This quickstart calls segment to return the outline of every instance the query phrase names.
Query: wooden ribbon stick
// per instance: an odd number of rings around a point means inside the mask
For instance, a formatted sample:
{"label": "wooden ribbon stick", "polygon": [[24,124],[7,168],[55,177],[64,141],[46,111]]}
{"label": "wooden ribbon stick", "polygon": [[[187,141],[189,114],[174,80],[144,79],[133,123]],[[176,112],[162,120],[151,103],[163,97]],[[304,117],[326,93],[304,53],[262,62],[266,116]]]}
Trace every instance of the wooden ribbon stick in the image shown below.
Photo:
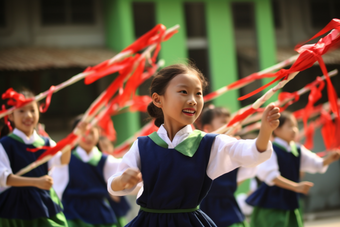
{"label": "wooden ribbon stick", "polygon": [[231,84],[223,87],[219,89],[204,96],[204,102],[208,102],[231,90],[233,90],[241,88],[255,81],[256,80],[269,77],[273,77],[273,75],[265,75],[267,74],[275,71],[285,67],[291,64],[296,61],[296,60],[299,56],[299,54],[297,54],[277,64],[260,71],[261,72],[254,73]]}
{"label": "wooden ribbon stick", "polygon": [[[293,95],[288,96],[281,100],[276,100],[278,101],[274,102],[276,106],[284,107],[286,104],[291,104],[290,102],[311,90],[311,87],[313,87],[317,85],[321,79],[321,81],[324,81],[326,79],[325,74],[318,79],[308,84],[299,90],[293,93],[291,94]],[[247,125],[260,120],[262,116],[262,114],[261,112],[257,112],[257,113],[249,117],[242,122],[242,125]],[[329,76],[332,77],[338,74],[338,70],[336,69],[329,72]]]}
{"label": "wooden ribbon stick", "polygon": [[227,125],[220,128],[213,132],[213,133],[224,134],[230,135],[233,131],[235,128],[239,126],[239,121],[242,121],[252,114],[256,112],[268,99],[280,89],[283,87],[299,73],[297,72],[289,74],[288,78],[285,80],[280,81],[278,84],[269,90],[262,96],[254,102],[251,106],[244,108],[243,108],[236,113],[237,114],[233,116],[231,120]]}

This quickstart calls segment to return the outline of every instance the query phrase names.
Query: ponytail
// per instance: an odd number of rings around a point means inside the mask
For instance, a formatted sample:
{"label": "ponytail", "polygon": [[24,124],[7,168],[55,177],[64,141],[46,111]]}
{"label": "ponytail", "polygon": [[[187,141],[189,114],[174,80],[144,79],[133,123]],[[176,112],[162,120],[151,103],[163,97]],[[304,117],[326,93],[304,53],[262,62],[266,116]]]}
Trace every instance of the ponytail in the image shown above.
{"label": "ponytail", "polygon": [[163,114],[162,109],[155,106],[153,102],[152,102],[148,105],[147,109],[148,113],[150,116],[150,117],[155,118],[155,120],[154,124],[158,127],[160,127],[164,122],[164,118]]}

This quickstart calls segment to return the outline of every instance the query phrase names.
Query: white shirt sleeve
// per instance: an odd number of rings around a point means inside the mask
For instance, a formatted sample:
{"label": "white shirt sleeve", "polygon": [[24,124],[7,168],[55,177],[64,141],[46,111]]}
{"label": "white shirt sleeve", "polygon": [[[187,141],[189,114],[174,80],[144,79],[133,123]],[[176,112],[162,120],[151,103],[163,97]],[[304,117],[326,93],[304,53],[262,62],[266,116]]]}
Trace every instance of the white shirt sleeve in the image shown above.
{"label": "white shirt sleeve", "polygon": [[109,178],[113,175],[118,171],[119,164],[120,164],[122,160],[121,159],[117,159],[110,155],[108,155],[106,162],[105,161],[103,172],[104,178],[107,184]]}
{"label": "white shirt sleeve", "polygon": [[261,164],[257,166],[257,175],[259,179],[267,184],[267,185],[271,186],[275,185],[274,184],[273,180],[279,176],[281,175],[279,171],[279,168],[277,160],[277,156],[275,152],[273,152],[272,156],[268,160]]}
{"label": "white shirt sleeve", "polygon": [[322,158],[318,156],[314,153],[309,150],[302,145],[301,146],[301,163],[300,170],[305,172],[312,173],[323,173],[327,171],[328,167],[328,164],[327,166],[323,166],[323,158]]}
{"label": "white shirt sleeve", "polygon": [[241,166],[250,168],[255,166],[269,159],[273,152],[272,145],[270,141],[268,143],[267,150],[261,153],[257,150],[256,145],[256,139],[252,140],[238,140],[232,137],[225,135],[217,135],[212,145],[209,163],[208,162],[207,174],[212,180],[226,173],[231,171],[236,168]]}
{"label": "white shirt sleeve", "polygon": [[237,182],[241,182],[247,179],[252,178],[256,176],[257,168],[257,167],[248,168],[244,167],[240,167],[237,173]]}
{"label": "white shirt sleeve", "polygon": [[139,152],[138,143],[138,138],[133,144],[130,149],[123,157],[120,164],[119,164],[117,172],[108,179],[107,188],[110,194],[118,196],[122,196],[130,194],[135,188],[135,187],[128,190],[117,191],[113,191],[111,187],[111,184],[114,178],[121,176],[124,171],[129,168],[134,168],[140,170],[141,168],[141,164]]}
{"label": "white shirt sleeve", "polygon": [[7,182],[7,178],[11,173],[12,175],[12,168],[11,170],[9,159],[5,150],[2,145],[1,143],[0,145],[0,193],[7,188],[8,188]]}
{"label": "white shirt sleeve", "polygon": [[[58,152],[49,160],[47,164],[48,164],[48,168],[49,170],[53,168],[53,167],[57,167],[64,166],[61,164],[61,160],[62,152],[58,151],[60,152]],[[50,140],[50,146],[52,147],[56,146],[56,142],[51,139]]]}
{"label": "white shirt sleeve", "polygon": [[52,169],[49,174],[53,179],[53,187],[60,200],[62,199],[63,192],[64,192],[69,182],[69,167],[68,165],[65,165],[61,166],[57,166],[53,168]]}

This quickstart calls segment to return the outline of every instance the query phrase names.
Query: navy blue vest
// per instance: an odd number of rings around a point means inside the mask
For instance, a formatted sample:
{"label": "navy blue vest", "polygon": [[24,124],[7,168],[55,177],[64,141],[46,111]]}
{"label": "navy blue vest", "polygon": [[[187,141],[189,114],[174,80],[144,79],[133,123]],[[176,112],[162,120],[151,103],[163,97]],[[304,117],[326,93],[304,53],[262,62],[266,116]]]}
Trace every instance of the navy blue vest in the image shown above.
{"label": "navy blue vest", "polygon": [[[29,220],[42,217],[47,218],[53,217],[58,213],[62,211],[61,204],[53,201],[51,197],[50,190],[45,190],[34,187],[11,187],[0,194],[0,218]],[[0,141],[6,152],[10,162],[11,169],[14,174],[25,167],[37,160],[38,158],[45,150],[39,150],[35,152],[26,151],[27,148],[36,148],[32,145],[28,145],[18,141],[8,136],[4,136]],[[22,176],[29,177],[40,177],[48,174],[48,164],[46,162]],[[41,137],[45,140],[45,146],[50,146],[48,138]]]}
{"label": "navy blue vest", "polygon": [[[207,193],[211,185],[212,180],[207,176],[206,172],[210,156],[211,147],[216,135],[211,134],[207,134],[202,138],[194,155],[189,157],[173,149],[164,148],[158,145],[148,137],[142,137],[138,138],[138,142],[141,164],[141,170],[144,186],[143,194],[137,199],[137,204],[145,208],[157,210],[167,210],[190,209],[196,208]],[[174,227],[180,226],[193,227],[211,227],[216,226],[212,220],[202,211],[199,209],[192,212],[168,213],[158,213],[148,212],[141,210],[138,214],[127,226],[130,227],[151,226]]]}
{"label": "navy blue vest", "polygon": [[137,200],[137,204],[150,209],[188,209],[197,207],[206,195],[210,188],[212,180],[205,174],[210,156],[211,145],[216,135],[206,134],[203,138],[198,149],[193,157],[188,157],[173,149],[169,149],[158,146],[148,137],[142,137],[138,138],[138,142],[141,161],[141,169],[144,185],[144,190],[142,194]]}
{"label": "navy blue vest", "polygon": [[62,202],[64,206],[64,213],[67,219],[70,220],[78,219],[91,224],[112,224],[117,222],[115,215],[110,205],[109,200],[110,198],[107,189],[107,185],[103,175],[103,169],[108,155],[102,154],[100,161],[96,166],[84,162],[73,154],[72,153],[69,165],[69,182],[62,196]]}
{"label": "navy blue vest", "polygon": [[[258,189],[247,198],[246,202],[253,206],[257,206],[265,208],[287,210],[293,210],[299,208],[298,197],[299,199],[299,194],[293,191],[285,189],[275,186],[269,186],[263,182]],[[277,145],[273,144],[273,149],[277,156],[277,158],[280,174],[284,177],[292,181],[296,182],[300,182],[300,170],[301,152],[300,148],[297,149],[299,154],[298,158],[291,153],[292,152],[288,152]]]}
{"label": "navy blue vest", "polygon": [[239,207],[234,195],[237,189],[237,175],[239,168],[236,169],[217,178],[213,180],[211,188],[207,196],[203,200],[200,205],[200,209],[206,213],[215,223],[218,226],[229,226],[235,223],[243,222],[245,218],[242,212]]}

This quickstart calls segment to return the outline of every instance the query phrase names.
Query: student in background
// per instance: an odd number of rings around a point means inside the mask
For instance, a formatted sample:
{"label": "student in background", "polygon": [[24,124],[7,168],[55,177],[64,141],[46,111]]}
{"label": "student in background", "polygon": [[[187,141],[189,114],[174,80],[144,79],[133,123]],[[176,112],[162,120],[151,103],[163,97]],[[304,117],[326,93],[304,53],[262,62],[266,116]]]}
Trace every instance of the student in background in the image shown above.
{"label": "student in background", "polygon": [[[51,159],[47,162],[35,168],[29,172],[21,176],[15,174],[23,168],[34,162],[46,150],[39,150],[35,152],[31,152],[27,150],[43,146],[55,146],[55,142],[49,138],[38,135],[35,129],[39,121],[39,110],[37,102],[32,102],[22,107],[14,110],[8,117],[10,123],[13,131],[6,125],[2,128],[0,143],[0,226],[26,226],[30,227],[47,226],[67,226],[65,217],[62,211],[61,203],[52,187],[53,183],[53,179],[48,174],[49,169],[54,167],[68,164],[70,159],[70,151],[63,153],[59,152]],[[18,93],[26,98],[33,98],[34,94],[26,89]]]}
{"label": "student in background", "polygon": [[297,121],[292,113],[285,111],[281,113],[280,122],[278,128],[273,131],[274,138],[273,145],[274,152],[270,159],[258,166],[257,176],[263,182],[257,190],[248,197],[247,203],[255,207],[251,217],[250,225],[254,227],[264,226],[269,227],[303,227],[302,215],[299,208],[299,193],[307,194],[313,183],[305,181],[300,182],[300,171],[312,173],[323,173],[327,170],[327,166],[340,158],[340,151],[331,152],[324,158],[319,157],[314,153],[308,150],[303,146],[295,143],[294,141],[298,131]]}
{"label": "student in background", "polygon": [[[213,180],[211,188],[207,195],[202,201],[199,208],[206,213],[215,223],[217,226],[234,227],[244,227],[248,225],[234,195],[237,189],[238,184],[249,178],[255,177],[256,172],[256,168],[249,168],[239,167]],[[202,130],[207,133],[212,132],[227,124],[230,119],[230,113],[225,107],[215,107],[211,106],[202,111],[201,118]]]}
{"label": "student in background", "polygon": [[[117,222],[116,216],[110,204],[110,197],[106,187],[107,181],[110,176],[115,173],[120,162],[120,160],[114,158],[113,156],[104,154],[99,150],[97,146],[99,139],[99,126],[94,126],[82,135],[79,141],[79,145],[73,149],[70,162],[68,166],[54,169],[52,175],[59,183],[57,188],[55,188],[62,201],[64,207],[64,211],[69,227],[84,226],[89,227],[94,226],[117,227]],[[73,127],[77,125],[82,116],[78,116],[74,122]]]}

